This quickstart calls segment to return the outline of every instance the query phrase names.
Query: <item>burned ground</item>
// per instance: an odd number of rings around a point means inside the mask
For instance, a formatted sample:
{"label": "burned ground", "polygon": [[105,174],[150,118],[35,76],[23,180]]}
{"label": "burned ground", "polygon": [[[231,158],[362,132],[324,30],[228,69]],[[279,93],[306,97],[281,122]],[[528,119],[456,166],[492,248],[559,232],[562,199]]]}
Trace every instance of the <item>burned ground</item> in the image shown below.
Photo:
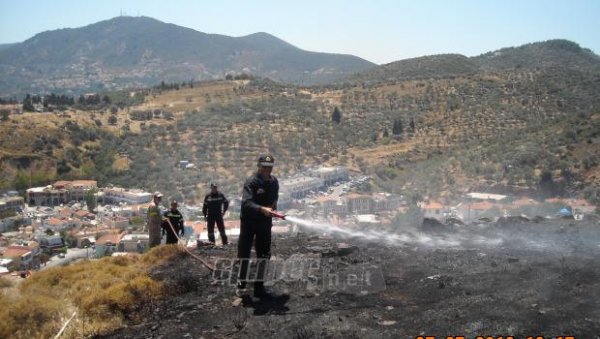
{"label": "burned ground", "polygon": [[[463,226],[446,226],[423,232],[412,230],[410,240],[419,236],[426,240],[416,244],[409,241],[392,245],[383,245],[377,242],[364,242],[359,239],[339,239],[304,233],[275,237],[272,250],[276,260],[300,258],[320,261],[315,280],[278,280],[271,288],[281,296],[266,301],[248,297],[239,299],[234,296],[234,288],[227,283],[215,281],[211,272],[190,256],[183,255],[153,271],[151,275],[166,282],[171,292],[169,299],[146,307],[126,328],[99,338],[259,338],[272,337],[307,338],[413,338],[419,335],[463,335],[467,337],[512,335],[518,338],[540,335],[548,338],[567,334],[579,338],[600,338],[600,228],[597,220],[514,220]],[[323,272],[353,272],[362,267],[373,272],[373,286],[363,285],[353,289],[342,283],[330,284]],[[234,258],[236,248],[202,250],[200,255],[213,258]],[[382,282],[377,280],[377,272],[381,273]]]}

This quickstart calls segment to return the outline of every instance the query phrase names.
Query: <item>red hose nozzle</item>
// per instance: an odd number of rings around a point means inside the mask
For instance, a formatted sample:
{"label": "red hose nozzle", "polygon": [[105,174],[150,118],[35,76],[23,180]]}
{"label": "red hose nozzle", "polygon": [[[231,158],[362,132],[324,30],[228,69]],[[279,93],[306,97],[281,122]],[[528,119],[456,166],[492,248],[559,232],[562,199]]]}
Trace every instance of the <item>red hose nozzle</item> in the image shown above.
{"label": "red hose nozzle", "polygon": [[275,211],[271,211],[271,215],[274,217],[281,218],[279,219],[285,220],[286,216],[281,212]]}

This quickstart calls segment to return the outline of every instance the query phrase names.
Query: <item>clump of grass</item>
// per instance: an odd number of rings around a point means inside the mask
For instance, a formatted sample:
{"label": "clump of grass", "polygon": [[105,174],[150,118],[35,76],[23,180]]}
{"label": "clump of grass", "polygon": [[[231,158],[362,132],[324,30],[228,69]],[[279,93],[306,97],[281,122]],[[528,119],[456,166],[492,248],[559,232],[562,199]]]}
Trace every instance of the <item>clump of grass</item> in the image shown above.
{"label": "clump of grass", "polygon": [[176,245],[166,245],[162,246],[159,246],[152,249],[142,257],[142,260],[145,264],[153,266],[161,263],[175,256],[185,255],[185,252]]}
{"label": "clump of grass", "polygon": [[46,338],[55,336],[65,320],[76,310],[77,316],[67,332],[79,337],[102,333],[121,327],[124,319],[135,317],[136,313],[163,297],[166,293],[164,283],[152,279],[148,273],[151,267],[179,255],[180,251],[176,246],[161,246],[140,257],[110,257],[95,261],[86,261],[63,267],[54,267],[37,273],[17,286],[14,294],[0,293],[0,304],[5,306],[0,309],[0,338]]}
{"label": "clump of grass", "polygon": [[9,288],[13,286],[13,282],[10,281],[10,280],[3,278],[0,277],[0,289]]}
{"label": "clump of grass", "polygon": [[45,338],[50,337],[57,333],[61,325],[61,318],[67,314],[64,311],[64,307],[60,301],[54,298],[43,295],[37,296],[28,294],[16,296],[0,293],[0,304],[5,306],[0,308],[0,337],[5,338]]}

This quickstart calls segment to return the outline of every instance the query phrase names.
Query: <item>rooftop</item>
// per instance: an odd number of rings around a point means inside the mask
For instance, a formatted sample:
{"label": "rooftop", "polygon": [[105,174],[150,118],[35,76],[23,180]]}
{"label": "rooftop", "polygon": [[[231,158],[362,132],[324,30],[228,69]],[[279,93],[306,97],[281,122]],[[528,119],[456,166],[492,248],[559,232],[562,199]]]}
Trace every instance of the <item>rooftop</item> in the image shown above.
{"label": "rooftop", "polygon": [[469,193],[466,195],[473,199],[490,200],[494,200],[498,201],[506,199],[508,197],[505,195],[495,194],[472,192],[474,193]]}

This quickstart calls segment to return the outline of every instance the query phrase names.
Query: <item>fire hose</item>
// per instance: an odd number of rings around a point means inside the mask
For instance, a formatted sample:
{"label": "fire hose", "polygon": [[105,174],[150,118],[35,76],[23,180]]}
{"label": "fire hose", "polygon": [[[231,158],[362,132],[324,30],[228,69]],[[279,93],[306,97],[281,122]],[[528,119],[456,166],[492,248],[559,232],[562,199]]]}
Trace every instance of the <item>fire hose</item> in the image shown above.
{"label": "fire hose", "polygon": [[[211,271],[214,271],[216,269],[212,265],[202,258],[196,255],[189,251],[185,245],[182,245],[183,249],[191,256],[199,261],[206,267]],[[172,231],[175,235],[178,240],[178,244],[181,244],[182,239],[179,236],[174,227],[168,218],[165,219],[169,225]],[[274,217],[281,218],[279,219],[285,220],[286,216],[282,212],[276,211],[271,211],[271,215]]]}
{"label": "fire hose", "polygon": [[174,227],[168,218],[164,219],[166,220],[170,227],[172,231],[175,235],[178,240],[178,244],[193,258],[199,261],[206,267],[211,271],[213,271],[216,269],[212,265],[202,258],[196,255],[189,251],[185,245],[181,246],[181,242],[182,240],[177,233]]}

